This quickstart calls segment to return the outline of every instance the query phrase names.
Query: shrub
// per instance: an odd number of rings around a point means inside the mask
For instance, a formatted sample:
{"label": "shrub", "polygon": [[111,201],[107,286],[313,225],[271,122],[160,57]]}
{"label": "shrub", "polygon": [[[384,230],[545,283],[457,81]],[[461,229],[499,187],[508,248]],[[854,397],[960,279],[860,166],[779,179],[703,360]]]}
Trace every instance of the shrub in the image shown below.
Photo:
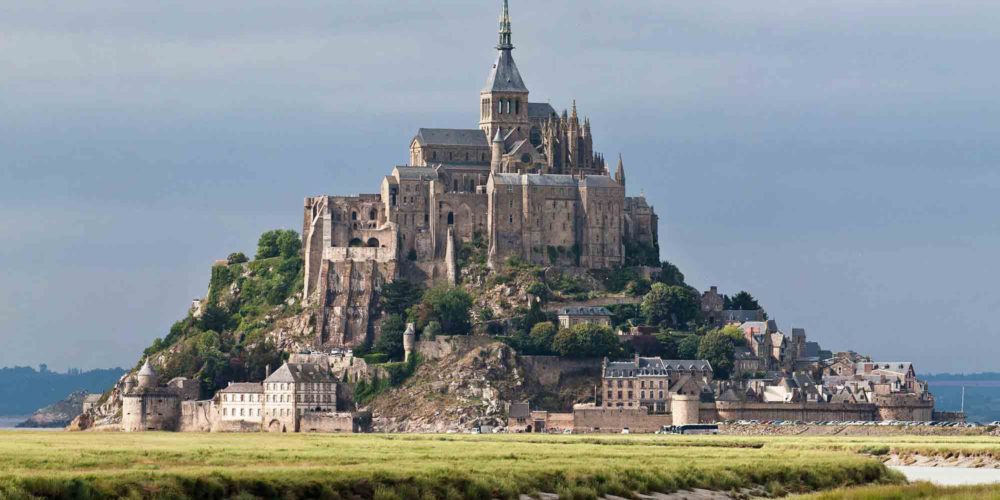
{"label": "shrub", "polygon": [[241,252],[230,253],[227,259],[227,263],[231,265],[234,264],[238,264],[245,263],[249,260],[245,254]]}
{"label": "shrub", "polygon": [[553,350],[562,356],[571,357],[592,357],[613,356],[619,353],[620,347],[617,337],[608,327],[594,324],[585,323],[577,325],[570,329],[559,330],[554,339],[552,345]]}
{"label": "shrub", "polygon": [[422,336],[427,339],[433,339],[441,333],[441,325],[436,321],[431,321],[423,328]]}

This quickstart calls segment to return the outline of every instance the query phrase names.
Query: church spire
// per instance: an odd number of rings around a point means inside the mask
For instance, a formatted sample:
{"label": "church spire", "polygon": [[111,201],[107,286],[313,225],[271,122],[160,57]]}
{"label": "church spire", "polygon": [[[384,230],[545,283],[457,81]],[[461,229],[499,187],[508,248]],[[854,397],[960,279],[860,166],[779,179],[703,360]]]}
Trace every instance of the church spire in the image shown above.
{"label": "church spire", "polygon": [[615,174],[615,181],[619,184],[623,186],[625,185],[625,175],[622,157],[619,153],[619,160],[617,168]]}
{"label": "church spire", "polygon": [[508,0],[504,0],[502,13],[500,17],[499,26],[499,42],[497,48],[499,50],[511,50],[514,48],[512,44],[512,34]]}

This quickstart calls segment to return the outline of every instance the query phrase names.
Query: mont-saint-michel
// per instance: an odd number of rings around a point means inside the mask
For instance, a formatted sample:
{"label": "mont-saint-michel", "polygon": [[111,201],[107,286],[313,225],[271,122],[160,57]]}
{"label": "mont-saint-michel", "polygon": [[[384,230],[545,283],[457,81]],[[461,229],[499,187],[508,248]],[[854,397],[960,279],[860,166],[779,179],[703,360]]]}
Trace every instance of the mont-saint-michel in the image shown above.
{"label": "mont-saint-michel", "polygon": [[[439,498],[744,498],[841,489],[829,494],[878,496],[908,491],[913,466],[1000,468],[997,422],[970,422],[965,412],[940,406],[916,363],[884,353],[875,357],[833,340],[819,341],[756,298],[754,288],[693,287],[666,249],[674,213],[658,211],[646,196],[666,186],[633,181],[629,152],[599,137],[587,113],[588,96],[540,96],[528,89],[533,75],[518,68],[514,49],[548,50],[517,41],[512,7],[529,11],[532,6],[501,1],[498,32],[475,43],[495,43],[493,60],[449,62],[452,71],[484,73],[484,86],[450,98],[468,104],[464,123],[415,123],[413,136],[399,136],[400,165],[366,165],[351,174],[371,183],[368,194],[342,193],[337,178],[314,179],[301,205],[288,206],[289,229],[269,230],[260,236],[255,251],[224,253],[211,263],[207,292],[191,302],[187,314],[151,342],[127,373],[101,394],[74,394],[83,411],[54,442],[31,433],[9,434],[8,471],[0,471],[0,497],[62,497],[73,491],[86,497]],[[958,491],[919,485],[935,494],[997,495],[987,486]],[[912,435],[931,442],[928,447],[913,445]],[[79,470],[102,471],[81,480]]]}

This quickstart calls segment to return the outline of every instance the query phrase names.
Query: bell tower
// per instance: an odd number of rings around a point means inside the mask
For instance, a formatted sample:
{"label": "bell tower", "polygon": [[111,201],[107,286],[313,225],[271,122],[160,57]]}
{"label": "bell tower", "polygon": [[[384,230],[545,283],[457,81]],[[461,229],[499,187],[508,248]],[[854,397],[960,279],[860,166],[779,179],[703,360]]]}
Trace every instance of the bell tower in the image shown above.
{"label": "bell tower", "polygon": [[498,56],[493,66],[486,84],[481,93],[480,127],[489,139],[495,137],[498,131],[502,131],[502,137],[512,130],[517,129],[525,136],[529,133],[528,102],[529,92],[523,81],[512,56],[513,45],[508,0],[504,0],[502,12],[500,17],[499,42],[497,46]]}

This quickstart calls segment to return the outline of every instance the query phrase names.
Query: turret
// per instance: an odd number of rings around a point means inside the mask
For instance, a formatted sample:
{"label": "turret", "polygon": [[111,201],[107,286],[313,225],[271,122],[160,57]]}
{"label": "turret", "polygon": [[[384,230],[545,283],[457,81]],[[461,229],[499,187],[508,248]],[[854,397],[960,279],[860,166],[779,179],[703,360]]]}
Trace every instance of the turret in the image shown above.
{"label": "turret", "polygon": [[149,363],[148,358],[147,358],[137,374],[138,384],[138,388],[155,388],[158,384],[158,375]]}
{"label": "turret", "polygon": [[415,328],[413,323],[407,323],[406,329],[403,335],[404,357],[405,355],[404,361],[409,361],[410,358],[415,345]]}
{"label": "turret", "polygon": [[491,171],[500,173],[502,164],[502,157],[504,153],[504,142],[502,138],[502,131],[498,128],[497,130],[491,146]]}

